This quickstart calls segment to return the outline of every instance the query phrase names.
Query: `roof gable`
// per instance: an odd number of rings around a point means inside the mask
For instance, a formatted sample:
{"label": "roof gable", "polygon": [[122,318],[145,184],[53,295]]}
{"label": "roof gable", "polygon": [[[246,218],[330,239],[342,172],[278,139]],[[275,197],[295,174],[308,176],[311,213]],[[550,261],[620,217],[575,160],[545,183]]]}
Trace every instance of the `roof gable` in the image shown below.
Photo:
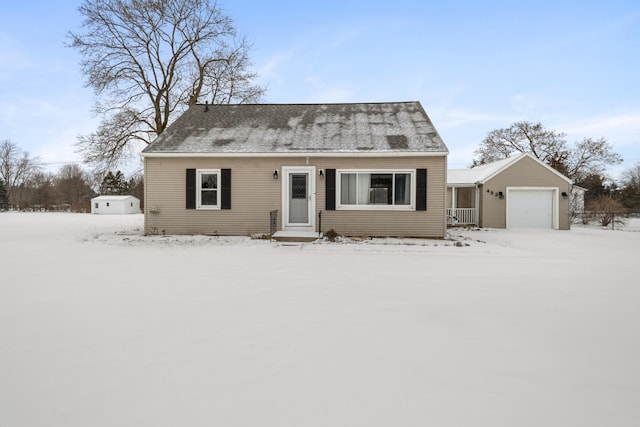
{"label": "roof gable", "polygon": [[534,156],[528,153],[521,153],[521,154],[478,166],[469,169],[455,170],[448,170],[447,184],[483,184],[497,175],[523,159],[528,158],[537,163],[544,168],[571,184],[571,180],[559,172],[549,166]]}
{"label": "roof gable", "polygon": [[508,165],[512,163],[515,159],[515,158],[507,158],[493,162],[477,166],[467,169],[453,169],[448,171],[448,183],[465,184],[472,184],[484,182],[489,177],[502,170]]}
{"label": "roof gable", "polygon": [[419,102],[401,102],[397,103],[320,104],[277,104],[193,105],[145,149],[143,155],[155,154],[206,153],[368,153],[374,152],[391,153],[401,152],[418,153],[430,152],[445,154],[449,151]]}

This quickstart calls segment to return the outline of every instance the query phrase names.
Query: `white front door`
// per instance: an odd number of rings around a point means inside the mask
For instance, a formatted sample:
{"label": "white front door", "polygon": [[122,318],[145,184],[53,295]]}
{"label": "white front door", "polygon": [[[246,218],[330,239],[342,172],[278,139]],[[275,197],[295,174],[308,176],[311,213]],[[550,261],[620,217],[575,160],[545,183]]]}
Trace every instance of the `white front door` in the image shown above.
{"label": "white front door", "polygon": [[297,167],[283,167],[282,170],[283,226],[283,230],[292,231],[314,231],[315,219],[315,167],[303,166]]}

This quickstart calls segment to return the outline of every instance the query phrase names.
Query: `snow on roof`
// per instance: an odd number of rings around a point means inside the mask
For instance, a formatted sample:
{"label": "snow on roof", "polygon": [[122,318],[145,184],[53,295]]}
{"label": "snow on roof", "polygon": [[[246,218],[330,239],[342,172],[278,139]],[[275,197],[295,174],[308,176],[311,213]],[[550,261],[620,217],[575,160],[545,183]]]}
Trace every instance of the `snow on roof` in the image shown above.
{"label": "snow on roof", "polygon": [[143,155],[155,154],[206,153],[343,153],[399,152],[419,154],[425,152],[447,154],[448,150],[431,121],[419,102],[398,102],[394,103],[298,104],[193,105],[145,149]]}
{"label": "snow on roof", "polygon": [[525,157],[532,159],[546,169],[568,182],[572,184],[572,181],[534,156],[528,153],[522,153],[517,155],[489,163],[473,167],[469,169],[453,169],[447,171],[447,184],[453,185],[454,184],[463,185],[468,184],[483,183],[494,176],[498,173],[514,164]]}
{"label": "snow on roof", "polygon": [[473,167],[469,169],[453,169],[448,171],[447,182],[449,184],[474,184],[478,182],[482,182],[521,158],[527,154],[520,154],[520,155]]}
{"label": "snow on roof", "polygon": [[131,198],[136,198],[136,197],[129,195],[100,195],[102,196],[98,196],[91,199],[92,201],[97,200],[97,201],[104,200],[112,200],[110,201],[125,200]]}

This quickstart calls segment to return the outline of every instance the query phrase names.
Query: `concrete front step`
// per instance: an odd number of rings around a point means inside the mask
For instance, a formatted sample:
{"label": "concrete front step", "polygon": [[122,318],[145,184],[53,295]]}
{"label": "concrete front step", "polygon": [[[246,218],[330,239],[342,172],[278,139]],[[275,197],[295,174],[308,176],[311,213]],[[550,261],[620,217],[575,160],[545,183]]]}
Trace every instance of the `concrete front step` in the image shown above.
{"label": "concrete front step", "polygon": [[311,232],[289,231],[278,231],[272,235],[272,239],[277,241],[284,242],[311,242],[316,240],[322,237],[322,234],[317,232]]}

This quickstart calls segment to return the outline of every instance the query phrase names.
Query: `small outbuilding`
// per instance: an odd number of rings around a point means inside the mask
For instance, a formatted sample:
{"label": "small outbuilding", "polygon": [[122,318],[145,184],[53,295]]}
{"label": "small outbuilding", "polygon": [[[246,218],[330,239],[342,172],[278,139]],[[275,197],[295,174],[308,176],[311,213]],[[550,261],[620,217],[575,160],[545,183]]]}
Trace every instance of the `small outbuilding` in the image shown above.
{"label": "small outbuilding", "polygon": [[140,200],[134,196],[126,195],[103,195],[91,199],[91,214],[114,214],[118,215],[127,214],[133,214],[140,213]]}

